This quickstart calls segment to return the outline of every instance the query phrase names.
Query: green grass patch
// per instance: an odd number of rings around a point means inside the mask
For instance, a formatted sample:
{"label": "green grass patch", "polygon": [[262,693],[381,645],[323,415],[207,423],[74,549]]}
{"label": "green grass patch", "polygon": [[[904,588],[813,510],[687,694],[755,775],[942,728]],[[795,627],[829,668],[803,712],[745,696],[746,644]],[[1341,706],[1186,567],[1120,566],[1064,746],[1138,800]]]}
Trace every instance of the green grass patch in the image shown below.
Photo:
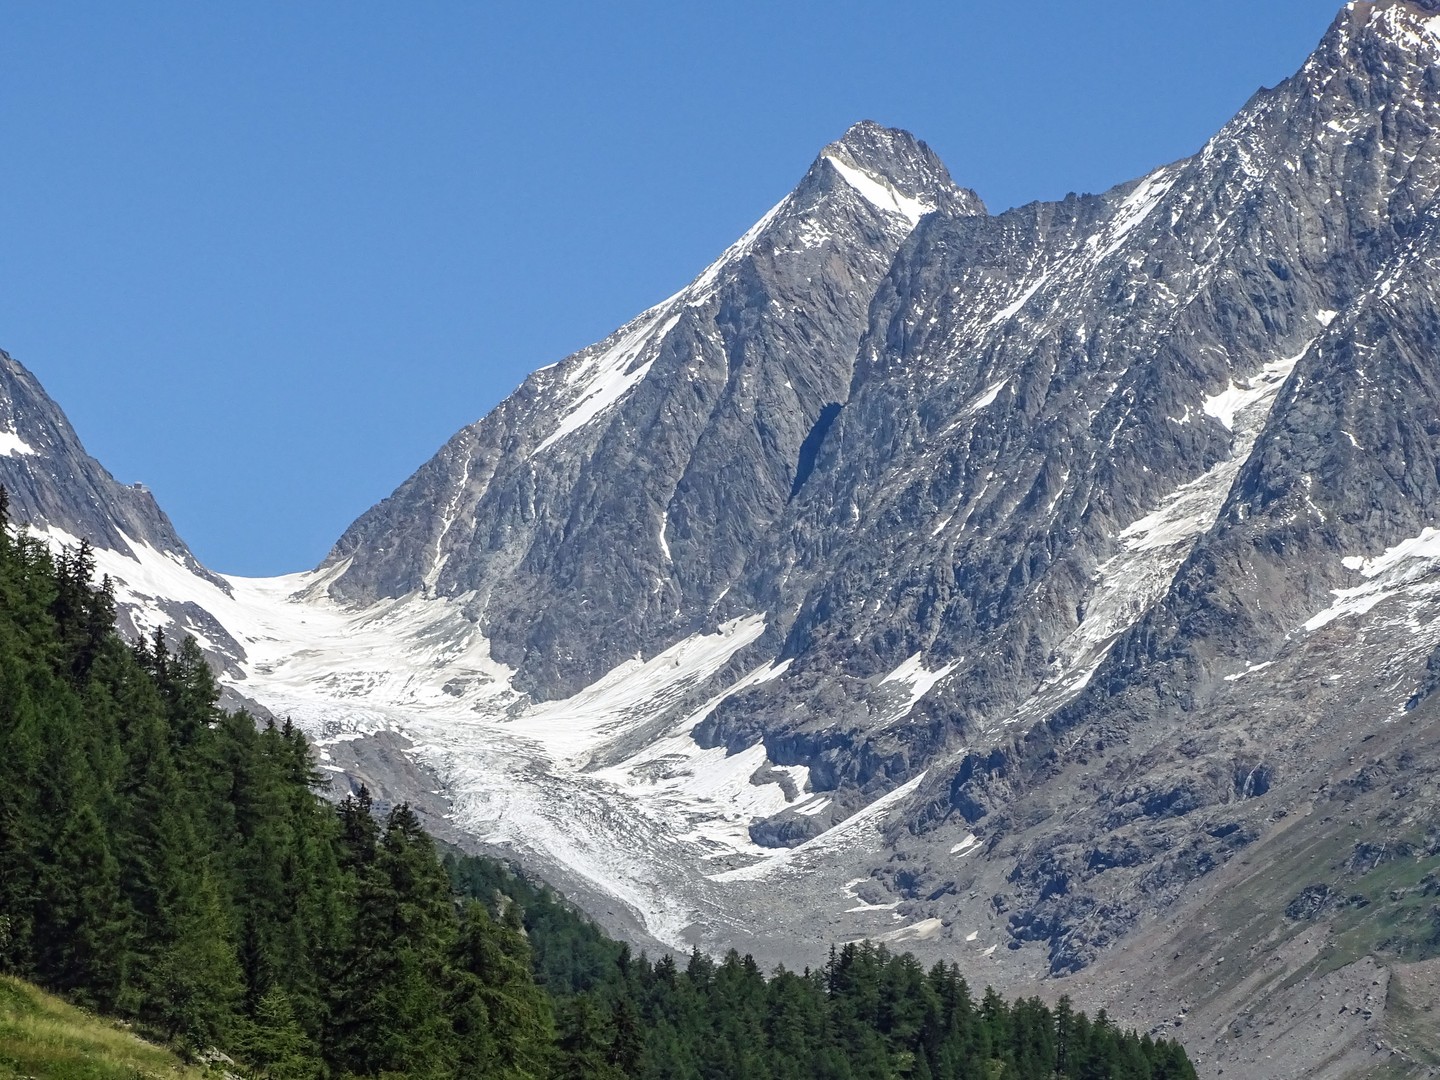
{"label": "green grass patch", "polygon": [[1394,1035],[1400,1037],[1410,1056],[1420,1063],[1433,1068],[1440,1065],[1440,1033],[1436,1029],[1435,1019],[1432,1013],[1426,1010],[1417,1009],[1408,999],[1398,978],[1391,982],[1386,1012],[1387,1026]]}
{"label": "green grass patch", "polygon": [[1378,867],[1370,872],[1344,884],[1349,894],[1364,897],[1366,905],[1347,908],[1336,920],[1332,940],[1323,957],[1320,973],[1337,969],[1366,955],[1373,955],[1411,962],[1429,959],[1440,954],[1440,896],[1421,887],[1422,878],[1440,869],[1440,856],[1422,859],[1402,858]]}
{"label": "green grass patch", "polygon": [[[1287,905],[1306,887],[1335,880],[1356,839],[1347,828],[1316,823],[1291,830],[1281,843],[1274,843],[1260,851],[1244,853],[1242,861],[1254,860],[1262,869],[1217,897],[1207,914],[1207,921],[1220,928],[1229,941],[1224,950],[1233,958],[1247,957],[1255,952],[1278,949],[1287,940],[1315,930],[1309,922],[1288,920],[1283,913]],[[1241,960],[1207,973],[1210,995],[1222,994],[1253,974],[1253,967]],[[1278,992],[1303,979],[1309,968],[1283,976],[1278,970],[1264,982]]]}
{"label": "green grass patch", "polygon": [[18,979],[0,975],[0,1080],[52,1080],[148,1080],[152,1078],[198,1080],[207,1074],[202,1070],[184,1065],[172,1052],[143,1040],[119,1026],[74,1007]]}
{"label": "green grass patch", "polygon": [[1413,1066],[1387,1063],[1367,1069],[1358,1074],[1354,1074],[1354,1080],[1417,1080]]}

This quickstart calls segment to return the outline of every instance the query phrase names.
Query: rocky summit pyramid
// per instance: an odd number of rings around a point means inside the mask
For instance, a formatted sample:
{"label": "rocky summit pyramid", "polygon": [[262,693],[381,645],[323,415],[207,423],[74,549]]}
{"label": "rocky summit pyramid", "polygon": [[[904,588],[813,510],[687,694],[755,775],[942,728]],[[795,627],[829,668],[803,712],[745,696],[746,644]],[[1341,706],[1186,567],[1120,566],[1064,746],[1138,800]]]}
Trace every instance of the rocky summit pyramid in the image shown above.
{"label": "rocky summit pyramid", "polygon": [[[1440,291],[1440,16],[1432,3],[1358,1],[1347,5],[1299,74],[1257,96],[1196,154],[1110,191],[991,214],[911,135],[862,122],[822,152],[796,188],[693,282],[595,345],[538,372],[351,527],[318,570],[269,581],[209,578],[165,530],[80,466],[78,443],[12,422],[2,467],[29,469],[28,507],[60,537],[89,534],[139,625],[186,609],[238,689],[308,728],[331,772],[422,803],[454,835],[522,856],[635,940],[678,948],[739,946],[770,962],[813,963],[830,942],[868,936],[961,965],[974,985],[1041,987],[1186,1040],[1206,1075],[1343,1076],[1374,1065],[1419,1070],[1434,1040],[1413,1003],[1439,1000],[1440,901]],[[25,414],[30,383],[14,365],[4,389]]]}
{"label": "rocky summit pyramid", "polygon": [[535,374],[494,412],[460,433],[398,490],[348,529],[325,564],[341,568],[329,591],[340,600],[362,603],[416,593],[464,599],[480,620],[496,658],[517,668],[517,684],[540,699],[579,691],[630,656],[657,652],[705,626],[726,592],[743,584],[753,554],[774,548],[773,530],[790,506],[840,404],[848,400],[871,300],[900,248],[925,214],[970,215],[984,212],[975,194],[957,189],[933,152],[907,134],[863,122],[824,150],[798,186],[691,284],[590,348]]}

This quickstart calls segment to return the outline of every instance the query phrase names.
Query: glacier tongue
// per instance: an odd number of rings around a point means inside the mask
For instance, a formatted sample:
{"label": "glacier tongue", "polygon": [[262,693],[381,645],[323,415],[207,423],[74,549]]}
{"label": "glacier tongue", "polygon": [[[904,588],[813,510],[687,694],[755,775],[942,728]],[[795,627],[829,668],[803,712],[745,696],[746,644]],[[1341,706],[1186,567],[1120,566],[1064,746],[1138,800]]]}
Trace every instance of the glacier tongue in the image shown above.
{"label": "glacier tongue", "polygon": [[[592,758],[676,706],[764,633],[764,616],[737,618],[684,640],[647,661],[628,660],[593,685],[565,700],[533,704],[511,687],[512,672],[490,659],[487,642],[454,601],[416,596],[349,609],[328,598],[324,586],[337,570],[264,579],[228,578],[231,596],[193,575],[171,556],[134,541],[131,554],[97,551],[97,569],[113,577],[120,601],[149,611],[152,623],[180,632],[152,602],[158,597],[188,596],[202,603],[245,650],[244,676],[232,685],[279,716],[288,716],[314,740],[324,765],[336,743],[394,732],[410,742],[409,756],[441,778],[456,827],[587,880],[594,889],[633,910],[656,940],[681,949],[696,906],[716,892],[701,870],[739,858],[749,862],[771,854],[749,840],[748,824],[790,806],[815,808],[824,798],[807,793],[808,769],[773,766],[760,743],[739,754],[700,747],[690,735],[695,725],[729,695],[781,677],[790,664],[761,664],[614,764],[595,769]],[[74,544],[69,534],[51,532],[51,543]],[[763,784],[752,779],[762,769],[773,775]],[[788,776],[791,794],[778,782]]]}
{"label": "glacier tongue", "polygon": [[[792,805],[814,804],[804,768],[780,768],[798,794],[788,795],[777,780],[756,784],[753,774],[771,765],[761,744],[739,754],[699,747],[689,733],[725,697],[782,676],[789,664],[763,664],[716,693],[708,702],[612,766],[592,769],[591,757],[679,703],[764,633],[764,616],[733,619],[682,641],[649,660],[628,660],[595,684],[566,700],[533,704],[511,687],[512,672],[492,660],[484,637],[463,615],[461,602],[415,596],[347,609],[326,596],[325,584],[339,569],[266,579],[226,578],[230,593],[197,576],[177,558],[132,538],[129,553],[96,549],[96,571],[112,578],[118,600],[173,637],[190,632],[205,649],[216,646],[202,626],[179,624],[159,603],[181,597],[202,606],[244,651],[243,676],[225,681],[277,715],[291,718],[314,742],[326,769],[331,746],[391,731],[410,741],[409,756],[441,777],[456,826],[584,878],[598,891],[629,907],[657,940],[680,949],[695,905],[713,891],[699,869],[728,858],[754,859],[769,854],[748,838],[749,822]],[[39,533],[52,546],[75,546],[79,539],[56,528]]]}

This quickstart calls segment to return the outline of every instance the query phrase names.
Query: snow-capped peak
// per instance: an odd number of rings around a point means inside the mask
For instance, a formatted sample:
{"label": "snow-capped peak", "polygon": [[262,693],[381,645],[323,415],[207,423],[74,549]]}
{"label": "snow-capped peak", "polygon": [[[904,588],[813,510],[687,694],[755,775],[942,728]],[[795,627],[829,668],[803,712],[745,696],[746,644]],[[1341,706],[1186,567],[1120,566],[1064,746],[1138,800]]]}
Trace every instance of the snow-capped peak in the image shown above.
{"label": "snow-capped peak", "polygon": [[912,228],[920,217],[944,204],[960,209],[962,213],[983,214],[986,209],[974,193],[957,187],[945,166],[927,144],[902,129],[888,128],[869,120],[853,124],[841,138],[823,149],[816,163],[817,167],[828,166],[869,203],[882,213],[903,218]]}

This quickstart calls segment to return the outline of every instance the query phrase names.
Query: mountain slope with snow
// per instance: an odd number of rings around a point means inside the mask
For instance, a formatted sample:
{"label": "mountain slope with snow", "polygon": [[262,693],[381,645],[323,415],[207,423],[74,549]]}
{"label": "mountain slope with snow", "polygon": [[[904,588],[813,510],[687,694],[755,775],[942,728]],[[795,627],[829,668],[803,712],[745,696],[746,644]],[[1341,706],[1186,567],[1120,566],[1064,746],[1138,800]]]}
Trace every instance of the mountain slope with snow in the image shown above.
{"label": "mountain slope with snow", "polygon": [[[211,656],[237,674],[241,648],[191,595],[196,583],[225,591],[224,582],[201,566],[150,493],[142,484],[122,485],[87,452],[62,411],[21,363],[0,351],[0,485],[8,493],[10,519],[63,544],[77,545],[81,540],[122,557],[134,586],[119,583],[121,627],[133,635],[142,627],[163,626],[175,633],[190,633],[212,644]],[[161,580],[139,578],[135,558],[152,552],[162,557],[166,568]]]}

